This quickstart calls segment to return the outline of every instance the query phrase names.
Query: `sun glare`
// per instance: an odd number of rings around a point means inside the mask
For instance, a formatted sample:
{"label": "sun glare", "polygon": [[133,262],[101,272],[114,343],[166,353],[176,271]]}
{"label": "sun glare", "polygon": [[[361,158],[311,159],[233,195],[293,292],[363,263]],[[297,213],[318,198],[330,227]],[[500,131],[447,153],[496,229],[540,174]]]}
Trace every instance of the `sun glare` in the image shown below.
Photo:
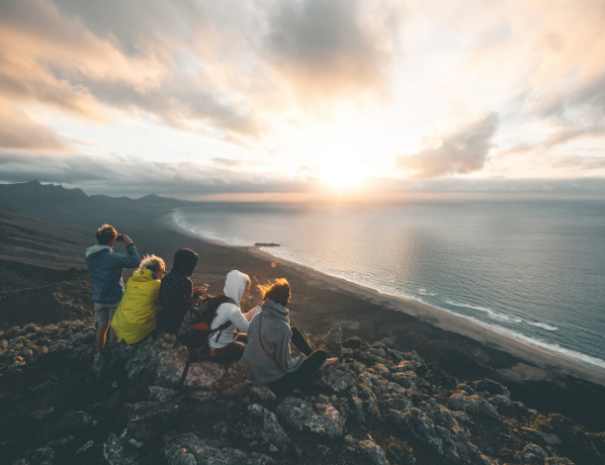
{"label": "sun glare", "polygon": [[322,156],[319,165],[319,171],[318,178],[328,187],[341,190],[344,189],[353,189],[361,186],[369,175],[366,167],[363,166],[353,150],[333,149],[325,152]]}

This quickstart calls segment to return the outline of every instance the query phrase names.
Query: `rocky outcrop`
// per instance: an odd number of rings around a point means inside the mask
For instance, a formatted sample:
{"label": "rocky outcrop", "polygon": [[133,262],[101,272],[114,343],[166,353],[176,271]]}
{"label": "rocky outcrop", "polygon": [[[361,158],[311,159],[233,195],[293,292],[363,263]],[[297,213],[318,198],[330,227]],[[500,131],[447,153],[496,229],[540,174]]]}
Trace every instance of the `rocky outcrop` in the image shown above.
{"label": "rocky outcrop", "polygon": [[[246,380],[239,362],[226,367],[207,361],[193,363],[183,378],[188,355],[184,348],[173,349],[174,336],[163,334],[151,337],[136,345],[114,344],[105,352],[97,378],[92,372],[94,329],[92,320],[11,329],[3,334],[0,345],[4,379],[16,380],[62,359],[82,368],[71,375],[74,382],[89,382],[90,396],[82,388],[68,409],[58,403],[48,405],[36,399],[56,390],[69,388],[69,383],[60,384],[57,376],[28,387],[30,409],[8,417],[20,430],[47,425],[37,442],[35,433],[21,455],[13,454],[9,463],[93,463],[125,464],[166,463],[177,465],[216,464],[348,463],[382,465],[409,464],[453,465],[602,464],[605,456],[605,435],[585,432],[582,427],[559,415],[541,416],[513,399],[507,388],[489,379],[462,383],[426,363],[414,352],[400,353],[381,343],[370,345],[356,337],[343,342],[341,329],[335,326],[320,342],[330,354],[340,354],[340,362],[315,374],[309,383],[285,398],[278,398],[265,386],[256,387]],[[20,355],[26,348],[32,352],[25,359]]]}

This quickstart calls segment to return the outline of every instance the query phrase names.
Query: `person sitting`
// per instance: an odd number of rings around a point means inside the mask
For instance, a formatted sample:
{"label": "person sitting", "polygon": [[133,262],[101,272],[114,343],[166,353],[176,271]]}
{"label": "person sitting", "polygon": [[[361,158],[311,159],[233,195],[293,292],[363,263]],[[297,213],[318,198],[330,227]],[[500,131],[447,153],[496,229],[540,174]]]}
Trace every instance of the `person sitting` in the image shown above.
{"label": "person sitting", "polygon": [[224,329],[217,331],[209,337],[208,342],[211,356],[210,360],[218,363],[229,364],[241,359],[248,338],[247,333],[250,319],[255,315],[255,308],[245,314],[241,313],[240,303],[244,302],[249,293],[251,282],[247,274],[234,270],[227,274],[223,294],[232,301],[223,303],[218,307],[215,317],[210,326],[210,330],[215,330],[228,322],[232,323]]}
{"label": "person sitting", "polygon": [[[132,240],[126,235],[118,235],[117,231],[111,225],[105,224],[94,233],[99,244],[86,249],[85,260],[92,278],[92,299],[94,303],[94,313],[97,324],[96,341],[97,352],[101,353],[105,346],[106,336],[111,321],[124,293],[124,285],[122,277],[122,268],[135,268],[139,266],[140,259]],[[129,256],[112,251],[117,241],[123,241]],[[110,341],[115,337],[111,332]]]}
{"label": "person sitting", "polygon": [[139,268],[126,283],[125,293],[114,315],[111,325],[119,343],[123,340],[128,344],[139,342],[156,328],[156,315],[160,308],[159,299],[160,283],[165,274],[165,265],[163,260],[154,255],[144,257]]}
{"label": "person sitting", "polygon": [[[291,289],[287,280],[282,278],[276,280],[268,286],[259,286],[263,295],[263,304],[255,310],[257,315],[252,318],[248,331],[248,341],[242,359],[243,368],[249,380],[253,380],[255,385],[261,385],[266,384],[277,396],[285,396],[308,380],[313,372],[320,368],[324,368],[336,362],[337,358],[327,359],[327,352],[321,349],[313,350],[310,342],[302,329],[290,326],[289,312],[287,308],[291,295]],[[292,357],[290,347],[291,341],[303,355]]]}
{"label": "person sitting", "polygon": [[203,287],[194,287],[191,278],[192,274],[196,267],[198,262],[198,254],[189,249],[180,249],[175,253],[172,270],[162,279],[159,294],[159,302],[161,309],[158,315],[158,326],[171,334],[177,334],[179,330],[181,323],[186,313],[199,305],[202,297],[206,291]]}

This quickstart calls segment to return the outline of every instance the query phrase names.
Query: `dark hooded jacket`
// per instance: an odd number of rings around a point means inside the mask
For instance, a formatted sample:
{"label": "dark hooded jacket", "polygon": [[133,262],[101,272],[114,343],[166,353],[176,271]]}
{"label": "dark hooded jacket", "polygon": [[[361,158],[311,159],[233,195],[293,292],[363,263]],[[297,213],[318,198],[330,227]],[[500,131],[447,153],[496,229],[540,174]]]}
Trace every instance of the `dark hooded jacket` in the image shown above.
{"label": "dark hooded jacket", "polygon": [[159,302],[162,310],[158,313],[158,326],[168,332],[173,334],[177,334],[183,319],[186,313],[196,307],[199,299],[193,293],[193,285],[191,276],[198,262],[198,255],[190,249],[180,249],[175,253],[172,270],[162,279],[159,295]]}

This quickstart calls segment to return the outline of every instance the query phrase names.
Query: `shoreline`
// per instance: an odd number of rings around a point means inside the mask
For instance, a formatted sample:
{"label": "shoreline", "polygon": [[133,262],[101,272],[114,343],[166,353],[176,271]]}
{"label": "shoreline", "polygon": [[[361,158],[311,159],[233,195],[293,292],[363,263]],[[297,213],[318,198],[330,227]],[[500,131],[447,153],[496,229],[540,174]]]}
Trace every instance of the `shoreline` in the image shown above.
{"label": "shoreline", "polygon": [[469,321],[469,319],[409,297],[384,293],[371,287],[356,283],[272,254],[253,246],[235,246],[222,241],[199,235],[177,223],[174,218],[175,210],[161,218],[162,223],[179,233],[184,234],[200,241],[243,252],[270,263],[274,262],[297,273],[300,277],[318,287],[344,293],[351,296],[399,313],[416,318],[437,328],[469,338],[487,347],[504,352],[536,366],[559,374],[571,376],[605,386],[605,370],[592,364],[556,353],[496,331],[478,321]]}

